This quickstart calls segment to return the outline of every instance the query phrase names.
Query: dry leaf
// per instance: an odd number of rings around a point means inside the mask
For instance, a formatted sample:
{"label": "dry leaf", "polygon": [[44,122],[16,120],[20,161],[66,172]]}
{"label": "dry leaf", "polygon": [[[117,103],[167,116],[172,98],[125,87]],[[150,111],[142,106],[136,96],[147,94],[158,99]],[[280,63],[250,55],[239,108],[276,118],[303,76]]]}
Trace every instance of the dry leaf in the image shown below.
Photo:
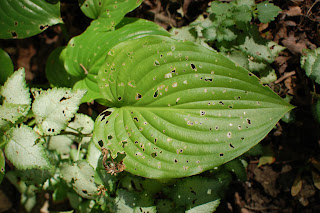
{"label": "dry leaf", "polygon": [[295,196],[301,191],[302,187],[302,182],[300,174],[298,174],[294,181],[294,182],[291,188],[291,195],[294,196]]}

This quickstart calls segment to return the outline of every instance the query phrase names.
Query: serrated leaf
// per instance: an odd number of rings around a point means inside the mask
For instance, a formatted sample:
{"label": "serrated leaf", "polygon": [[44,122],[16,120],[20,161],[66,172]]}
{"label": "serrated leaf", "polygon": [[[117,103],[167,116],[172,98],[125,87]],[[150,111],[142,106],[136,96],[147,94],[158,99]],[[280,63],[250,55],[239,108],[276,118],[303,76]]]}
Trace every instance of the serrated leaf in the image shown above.
{"label": "serrated leaf", "polygon": [[93,168],[85,161],[78,161],[72,165],[65,163],[61,165],[60,170],[62,177],[66,182],[71,183],[74,189],[81,197],[89,199],[94,199],[98,192],[97,186],[95,185],[94,180],[94,174],[95,172]]}
{"label": "serrated leaf", "polygon": [[1,96],[3,96],[5,100],[4,99],[4,103],[16,104],[23,105],[30,105],[31,101],[29,90],[26,85],[24,68],[20,68],[20,69],[13,73],[13,75],[9,77],[5,84],[4,85],[1,89]]}
{"label": "serrated leaf", "polygon": [[74,142],[68,136],[64,135],[57,135],[50,137],[50,138],[48,142],[48,148],[49,150],[53,150],[57,151],[57,153],[64,155],[69,154],[71,149],[71,144]]}
{"label": "serrated leaf", "polygon": [[0,70],[0,85],[3,85],[7,79],[7,78],[13,74],[14,69],[13,64],[10,57],[7,52],[0,48],[0,65],[1,63]]}
{"label": "serrated leaf", "polygon": [[85,90],[80,90],[72,91],[71,89],[63,88],[55,88],[45,91],[38,91],[34,90],[33,93],[35,97],[32,107],[33,112],[35,115],[36,121],[39,127],[40,131],[44,133],[44,135],[56,135],[60,133],[67,125],[67,124],[77,111],[79,107],[82,98],[86,92]]}
{"label": "serrated leaf", "polygon": [[203,213],[212,212],[216,211],[216,210],[220,203],[220,199],[218,199],[213,201],[194,207],[191,209],[186,211],[186,213]]}
{"label": "serrated leaf", "polygon": [[268,71],[270,72],[266,74],[267,75],[262,77],[262,74],[261,77],[260,82],[263,84],[268,84],[273,82],[277,80],[277,76],[275,72],[275,70],[271,69],[273,70]]}
{"label": "serrated leaf", "polygon": [[[91,134],[94,128],[94,122],[91,117],[88,116],[84,114],[78,113],[76,115],[75,113],[74,119],[73,121],[69,123],[68,128],[67,126],[66,131],[77,133],[79,133],[79,132],[84,135],[88,135]],[[71,135],[67,136],[73,140],[73,141],[77,141],[79,143],[86,143],[90,141],[91,140],[91,136],[84,136],[80,138],[73,135]]]}
{"label": "serrated leaf", "polygon": [[305,55],[301,57],[301,67],[306,71],[306,75],[312,79],[315,80],[316,83],[320,84],[320,48],[318,48],[314,50],[305,50]]}
{"label": "serrated leaf", "polygon": [[30,105],[25,105],[15,104],[5,103],[1,106],[0,107],[0,118],[4,120],[9,121],[12,123],[14,123],[21,117],[27,114],[30,108]]}
{"label": "serrated leaf", "polygon": [[90,18],[95,19],[100,18],[98,17],[105,18],[108,22],[106,26],[109,30],[116,26],[127,13],[133,10],[137,7],[142,3],[142,0],[79,0],[80,7],[83,13]]}
{"label": "serrated leaf", "polygon": [[87,160],[90,165],[95,169],[97,168],[99,160],[101,154],[101,150],[96,147],[95,143],[92,142],[92,141],[90,142],[89,143],[87,156]]}
{"label": "serrated leaf", "polygon": [[[177,41],[163,36],[149,36],[124,42],[112,48],[113,56],[109,56],[99,72],[99,84],[101,93],[106,100],[111,103],[110,108],[96,119],[94,134],[95,144],[102,139],[105,148],[109,149],[114,159],[118,153],[125,153],[124,163],[126,170],[134,174],[151,178],[165,178],[182,177],[197,174],[225,163],[244,153],[263,139],[276,123],[292,106],[285,102],[269,88],[262,86],[257,78],[246,70],[237,66],[227,58],[215,52],[201,46],[188,42]],[[111,115],[105,116],[109,110]]]}
{"label": "serrated leaf", "polygon": [[45,71],[46,71],[46,76],[48,80],[52,86],[61,87],[67,87],[72,88],[75,83],[80,80],[82,79],[71,75],[67,73],[64,67],[64,62],[62,58],[64,58],[62,55],[60,59],[61,52],[66,48],[64,47],[59,47],[52,51],[47,60]]}
{"label": "serrated leaf", "polygon": [[5,159],[3,151],[0,149],[0,185],[4,177],[5,173]]}
{"label": "serrated leaf", "polygon": [[137,38],[148,35],[152,35],[156,34],[161,35],[171,35],[155,23],[140,19],[128,18],[124,18],[114,31],[108,31],[105,27],[105,20],[103,19],[94,20],[84,33],[71,39],[67,47],[62,52],[61,57],[64,57],[65,68],[69,74],[83,80],[76,83],[74,87],[76,89],[87,89],[88,93],[84,97],[82,101],[85,102],[90,102],[95,99],[102,99],[97,84],[97,74],[107,55],[113,52],[109,52],[110,48],[119,43],[126,40]]}
{"label": "serrated leaf", "polygon": [[275,6],[274,4],[267,2],[269,1],[265,1],[258,4],[257,5],[258,17],[261,23],[267,23],[274,20],[278,15],[281,10],[278,6]]}
{"label": "serrated leaf", "polygon": [[7,0],[5,1],[0,1],[0,38],[4,39],[17,38],[23,38],[30,37],[37,34],[42,32],[50,26],[63,22],[60,16],[60,1],[58,1],[54,4],[49,3],[43,0]]}
{"label": "serrated leaf", "polygon": [[41,170],[50,168],[50,164],[43,147],[40,143],[37,143],[38,135],[30,127],[23,125],[19,126],[21,127],[16,127],[11,129],[9,133],[9,138],[5,147],[5,152],[6,156],[14,166],[18,169],[23,169],[21,170],[30,169],[37,169]]}

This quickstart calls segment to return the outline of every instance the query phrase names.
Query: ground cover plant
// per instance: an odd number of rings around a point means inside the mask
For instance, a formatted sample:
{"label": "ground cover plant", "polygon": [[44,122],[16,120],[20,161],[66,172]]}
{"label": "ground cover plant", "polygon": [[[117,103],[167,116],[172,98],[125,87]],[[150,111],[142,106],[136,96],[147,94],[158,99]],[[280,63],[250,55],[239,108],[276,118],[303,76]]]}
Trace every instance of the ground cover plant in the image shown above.
{"label": "ground cover plant", "polygon": [[[206,16],[200,16],[188,26],[181,28],[172,28],[169,32],[153,22],[138,18],[125,17],[128,13],[141,5],[141,1],[78,0],[79,7],[91,24],[73,38],[64,35],[68,45],[57,47],[48,57],[45,68],[46,78],[50,85],[27,85],[25,69],[21,68],[14,72],[14,67],[7,53],[1,49],[1,104],[0,179],[15,186],[21,195],[21,202],[27,211],[36,211],[38,194],[45,191],[49,193],[53,202],[67,201],[70,207],[64,210],[84,212],[211,212],[216,210],[233,180],[246,180],[246,155],[261,153],[261,146],[256,146],[274,127],[281,118],[287,122],[293,117],[290,112],[294,107],[274,92],[266,84],[278,80],[271,64],[285,47],[260,36],[257,26],[250,24],[255,20],[265,24],[274,20],[282,9],[269,2],[235,1],[228,3],[213,1],[207,10]],[[21,39],[42,33],[53,25],[59,24],[65,30],[60,10],[60,1],[13,1],[1,2],[1,23],[0,39]],[[301,59],[301,64],[307,75],[318,83],[319,50],[308,50]],[[105,110],[94,110],[90,113],[79,113],[80,104],[97,104]],[[301,191],[301,175],[298,175],[291,189],[293,197]],[[312,159],[315,169],[311,169],[314,185],[318,187],[318,160]],[[318,111],[316,103],[314,110],[316,118]]]}

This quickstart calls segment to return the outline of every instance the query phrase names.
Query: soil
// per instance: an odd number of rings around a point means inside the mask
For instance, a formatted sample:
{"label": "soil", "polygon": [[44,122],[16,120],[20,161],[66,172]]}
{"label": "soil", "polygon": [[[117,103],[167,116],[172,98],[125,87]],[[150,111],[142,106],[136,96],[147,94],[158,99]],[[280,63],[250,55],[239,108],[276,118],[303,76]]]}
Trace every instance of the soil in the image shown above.
{"label": "soil", "polygon": [[[234,181],[231,185],[217,212],[260,213],[283,212],[287,213],[296,212],[308,213],[320,211],[320,190],[315,187],[311,173],[316,171],[315,165],[320,161],[320,126],[313,114],[315,102],[320,91],[320,87],[307,77],[304,70],[300,69],[300,58],[303,54],[303,48],[314,49],[320,47],[320,0],[285,0],[272,2],[283,10],[276,20],[267,25],[256,23],[259,27],[261,35],[286,47],[272,65],[278,76],[278,81],[268,85],[282,97],[291,96],[291,103],[296,106],[292,113],[295,118],[292,122],[286,123],[281,120],[261,143],[265,147],[269,147],[272,156],[268,158],[269,164],[259,165],[261,160],[260,156],[248,156],[247,181],[243,182]],[[14,63],[15,70],[21,67],[25,67],[27,83],[31,85],[49,85],[45,76],[45,66],[48,56],[56,47],[68,44],[59,25],[48,28],[44,33],[26,39],[16,40],[0,40],[0,47],[6,50],[10,55]],[[140,7],[127,15],[129,16],[143,18],[153,21],[166,29],[188,25],[201,14],[205,13],[209,0],[145,0]],[[61,0],[61,13],[70,37],[77,35],[84,31],[89,24],[91,20],[83,15],[77,4],[77,0]],[[20,194],[5,179],[0,188],[0,212],[24,212],[19,204]],[[81,111],[99,110],[99,106],[93,105],[82,105]],[[43,196],[47,196],[44,192]]]}

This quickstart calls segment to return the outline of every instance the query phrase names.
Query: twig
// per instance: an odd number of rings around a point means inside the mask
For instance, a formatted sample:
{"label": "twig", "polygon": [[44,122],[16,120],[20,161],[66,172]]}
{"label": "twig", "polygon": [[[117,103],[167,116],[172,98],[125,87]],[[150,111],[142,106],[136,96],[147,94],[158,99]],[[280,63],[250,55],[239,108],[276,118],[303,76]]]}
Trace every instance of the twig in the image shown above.
{"label": "twig", "polygon": [[290,71],[292,72],[287,72],[277,80],[273,83],[277,84],[289,77],[294,75],[297,73],[294,71]]}

